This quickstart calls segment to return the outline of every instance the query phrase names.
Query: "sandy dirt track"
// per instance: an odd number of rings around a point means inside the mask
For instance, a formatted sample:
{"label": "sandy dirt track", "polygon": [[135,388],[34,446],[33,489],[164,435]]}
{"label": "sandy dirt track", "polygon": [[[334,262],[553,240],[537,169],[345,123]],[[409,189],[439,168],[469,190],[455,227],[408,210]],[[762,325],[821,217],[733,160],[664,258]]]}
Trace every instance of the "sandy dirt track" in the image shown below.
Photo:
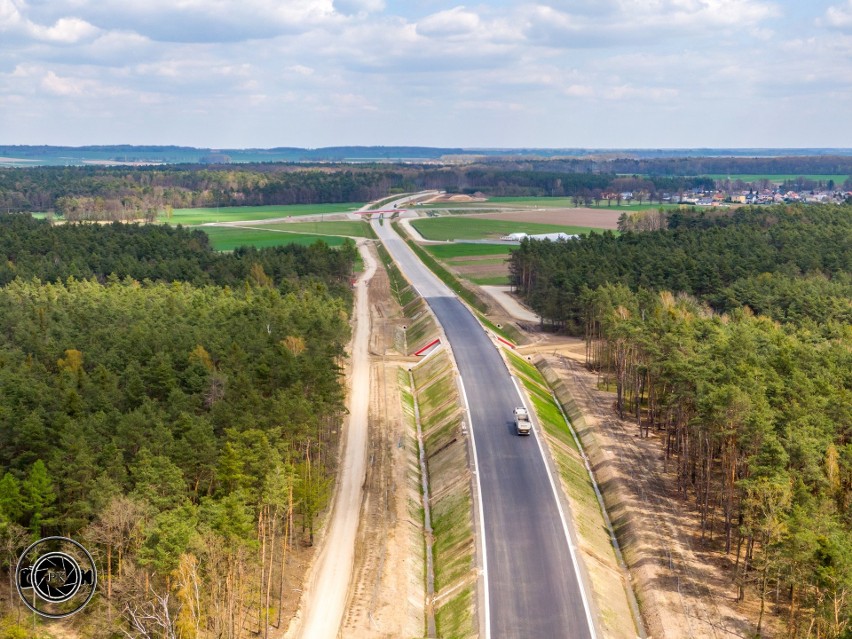
{"label": "sandy dirt track", "polygon": [[301,625],[297,635],[303,639],[330,639],[337,636],[344,613],[354,562],[355,540],[358,528],[364,477],[366,472],[368,419],[370,391],[370,363],[369,359],[370,319],[367,285],[377,268],[376,261],[363,243],[359,246],[367,269],[356,284],[355,331],[352,346],[351,385],[347,405],[350,413],[346,426],[346,436],[341,461],[339,478],[330,519],[306,589]]}

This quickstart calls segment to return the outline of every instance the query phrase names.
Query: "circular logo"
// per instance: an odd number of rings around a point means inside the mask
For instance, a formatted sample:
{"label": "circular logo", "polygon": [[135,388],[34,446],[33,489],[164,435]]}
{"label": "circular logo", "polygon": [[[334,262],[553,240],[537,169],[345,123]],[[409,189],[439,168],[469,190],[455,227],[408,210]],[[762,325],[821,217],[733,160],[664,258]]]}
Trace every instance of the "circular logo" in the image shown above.
{"label": "circular logo", "polygon": [[92,557],[84,547],[74,540],[62,537],[46,537],[32,544],[21,554],[16,569],[16,586],[23,602],[32,611],[42,616],[55,619],[71,616],[83,608],[92,598],[96,590],[97,571]]}

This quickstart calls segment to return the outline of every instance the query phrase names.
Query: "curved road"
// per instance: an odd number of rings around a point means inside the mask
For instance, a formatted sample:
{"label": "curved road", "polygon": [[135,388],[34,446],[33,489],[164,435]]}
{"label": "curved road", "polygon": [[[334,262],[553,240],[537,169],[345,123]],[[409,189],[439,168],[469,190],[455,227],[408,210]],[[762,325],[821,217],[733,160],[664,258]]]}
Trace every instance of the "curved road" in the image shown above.
{"label": "curved road", "polygon": [[373,221],[374,229],[402,270],[434,311],[450,343],[462,380],[468,403],[478,477],[484,578],[479,583],[484,592],[481,635],[486,638],[536,639],[549,638],[594,639],[596,635],[584,589],[578,576],[577,562],[567,524],[537,436],[520,438],[513,432],[512,409],[522,403],[517,390],[498,352],[477,321],[455,295],[428,270],[391,228],[387,219],[383,225]]}

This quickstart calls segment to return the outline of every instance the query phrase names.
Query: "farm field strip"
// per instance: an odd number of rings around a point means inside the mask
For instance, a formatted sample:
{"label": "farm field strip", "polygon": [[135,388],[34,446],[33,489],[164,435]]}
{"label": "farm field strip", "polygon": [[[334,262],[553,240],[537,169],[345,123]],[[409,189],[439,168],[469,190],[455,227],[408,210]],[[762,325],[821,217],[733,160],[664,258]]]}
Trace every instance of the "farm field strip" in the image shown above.
{"label": "farm field strip", "polygon": [[572,226],[487,219],[483,218],[455,217],[446,217],[442,218],[421,218],[410,222],[424,238],[431,240],[445,240],[482,239],[486,237],[498,237],[516,232],[525,232],[531,234],[540,234],[562,232],[570,234],[588,233],[595,230],[590,227]]}
{"label": "farm field strip", "polygon": [[454,243],[443,245],[425,245],[424,248],[435,257],[439,259],[448,259],[460,257],[499,256],[508,257],[513,249],[518,248],[514,245],[486,244],[473,243],[471,244],[465,244]]}
{"label": "farm field strip", "polygon": [[347,238],[339,235],[324,235],[309,233],[296,233],[228,227],[206,227],[202,230],[209,236],[211,244],[215,250],[223,251],[232,250],[241,246],[253,246],[258,248],[291,244],[309,245],[321,240],[330,246],[338,246],[343,244]]}
{"label": "farm field strip", "polygon": [[249,206],[227,207],[215,207],[184,209],[174,209],[171,218],[167,219],[161,216],[159,220],[166,223],[190,225],[217,222],[242,221],[253,221],[283,217],[338,213],[345,213],[357,210],[363,203],[348,203],[296,205]]}
{"label": "farm field strip", "polygon": [[282,222],[266,224],[256,229],[290,233],[308,233],[318,235],[332,235],[374,238],[375,234],[367,223],[356,221],[330,221],[326,222]]}

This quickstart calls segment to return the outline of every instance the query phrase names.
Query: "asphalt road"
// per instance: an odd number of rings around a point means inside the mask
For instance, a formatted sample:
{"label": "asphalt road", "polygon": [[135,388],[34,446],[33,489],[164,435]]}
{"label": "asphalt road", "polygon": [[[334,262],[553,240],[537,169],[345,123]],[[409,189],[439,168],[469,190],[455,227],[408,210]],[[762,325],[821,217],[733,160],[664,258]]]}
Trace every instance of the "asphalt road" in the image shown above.
{"label": "asphalt road", "polygon": [[434,311],[450,342],[467,396],[475,445],[481,498],[481,511],[485,553],[486,627],[481,629],[483,637],[498,639],[579,639],[594,638],[566,527],[536,435],[527,438],[515,435],[512,409],[522,403],[515,386],[497,350],[476,320],[447,287],[434,277],[392,230],[387,220],[384,224],[372,223],[375,230],[403,271]]}

